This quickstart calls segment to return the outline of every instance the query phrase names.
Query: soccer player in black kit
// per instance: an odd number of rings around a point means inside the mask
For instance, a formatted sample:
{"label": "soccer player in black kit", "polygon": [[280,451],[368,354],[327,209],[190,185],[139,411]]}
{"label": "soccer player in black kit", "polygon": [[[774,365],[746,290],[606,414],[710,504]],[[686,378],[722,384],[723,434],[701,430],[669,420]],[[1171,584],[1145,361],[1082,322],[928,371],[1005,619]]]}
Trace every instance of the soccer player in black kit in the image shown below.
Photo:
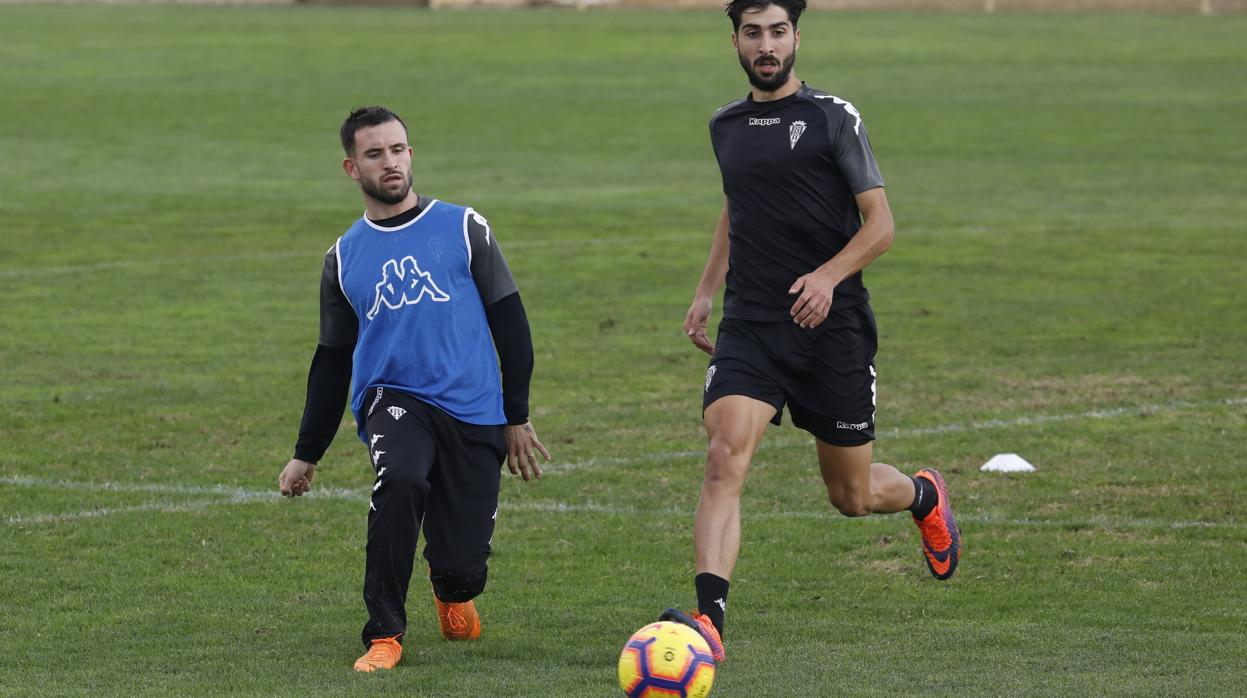
{"label": "soccer player in black kit", "polygon": [[[778,424],[785,404],[795,425],[815,436],[819,466],[831,504],[847,517],[909,510],[920,531],[927,565],[935,578],[948,579],[957,567],[961,542],[945,484],[938,471],[924,467],[911,478],[890,465],[871,462],[874,436],[876,326],[860,271],[890,247],[894,233],[891,213],[861,115],[851,103],[803,84],[792,71],[800,41],[797,22],[807,3],[803,0],[731,0],[725,10],[733,24],[732,41],[752,88],[748,96],[720,108],[710,120],[711,141],[721,171],[725,200],[706,265],[683,326],[692,343],[712,356],[705,378],[703,416],[708,438],[707,462],[694,529],[697,609],[686,613],[669,608],[661,618],[690,624],[706,638],[717,661],[725,659],[722,641],[729,582],[740,549],[740,496],[749,466],[768,423]],[[714,295],[726,281],[722,317],[715,344],[705,334]]]}

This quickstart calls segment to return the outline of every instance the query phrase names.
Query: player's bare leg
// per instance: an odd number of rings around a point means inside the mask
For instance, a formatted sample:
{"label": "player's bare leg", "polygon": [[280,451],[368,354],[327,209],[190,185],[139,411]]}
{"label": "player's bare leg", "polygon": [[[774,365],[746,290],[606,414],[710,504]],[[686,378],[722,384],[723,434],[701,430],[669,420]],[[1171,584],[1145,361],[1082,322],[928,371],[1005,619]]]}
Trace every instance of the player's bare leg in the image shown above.
{"label": "player's bare leg", "polygon": [[729,580],[737,559],[740,545],[740,497],[751,461],[769,421],[775,415],[775,408],[767,403],[745,396],[729,395],[717,400],[706,408],[704,418],[708,439],[707,459],[700,498],[695,520],[694,534],[696,569],[698,573],[708,572]]}
{"label": "player's bare leg", "polygon": [[725,655],[721,639],[729,580],[738,556],[740,544],[740,498],[750,463],[769,421],[775,415],[776,409],[767,403],[745,396],[729,395],[714,401],[705,410],[704,419],[708,437],[707,459],[701,494],[695,520],[694,539],[697,576],[695,580],[699,608],[687,613],[671,608],[663,613],[659,620],[673,620],[692,626],[706,639],[716,661],[724,661]]}
{"label": "player's bare leg", "polygon": [[820,470],[832,505],[842,514],[854,517],[877,513],[893,513],[907,509],[915,501],[915,481],[889,464],[872,463],[873,442],[851,447],[832,445],[816,439]]}
{"label": "player's bare leg", "polygon": [[961,545],[960,532],[953,515],[946,485],[938,472],[929,468],[921,469],[912,479],[888,464],[872,463],[873,443],[852,447],[840,447],[817,441],[820,468],[831,504],[845,516],[863,516],[873,513],[888,513],[910,510],[921,534],[925,560],[932,575],[941,580],[949,579],[955,571],[959,560]]}

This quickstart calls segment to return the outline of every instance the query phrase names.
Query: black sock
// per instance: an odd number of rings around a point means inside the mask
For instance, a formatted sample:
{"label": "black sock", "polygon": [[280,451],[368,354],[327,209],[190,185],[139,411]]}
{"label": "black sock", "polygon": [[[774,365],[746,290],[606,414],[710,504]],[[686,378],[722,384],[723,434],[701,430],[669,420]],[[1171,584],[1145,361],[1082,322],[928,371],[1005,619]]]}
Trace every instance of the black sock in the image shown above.
{"label": "black sock", "polygon": [[914,518],[919,519],[925,518],[936,506],[938,499],[937,489],[931,481],[924,477],[912,477],[915,488],[915,497],[913,502],[907,509],[913,513]]}
{"label": "black sock", "polygon": [[725,613],[729,586],[729,581],[711,573],[701,573],[696,575],[695,580],[696,593],[699,612],[709,617],[722,638],[724,630]]}

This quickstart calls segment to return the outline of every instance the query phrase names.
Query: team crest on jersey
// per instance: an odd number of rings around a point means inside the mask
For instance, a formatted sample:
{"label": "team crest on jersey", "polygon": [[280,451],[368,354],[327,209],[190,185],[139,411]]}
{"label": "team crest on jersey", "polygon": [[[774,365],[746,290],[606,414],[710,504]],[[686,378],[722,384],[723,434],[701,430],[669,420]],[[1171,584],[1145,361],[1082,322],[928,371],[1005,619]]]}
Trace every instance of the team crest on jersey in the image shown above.
{"label": "team crest on jersey", "polygon": [[376,292],[372,306],[366,316],[370,321],[374,318],[383,304],[392,310],[419,303],[426,296],[436,302],[450,301],[450,296],[439,287],[428,272],[422,271],[413,256],[409,255],[399,260],[391,259],[384,263],[382,270],[382,278],[376,286]]}
{"label": "team crest on jersey", "polygon": [[795,149],[796,144],[806,129],[807,123],[799,120],[793,122],[790,126],[790,150]]}

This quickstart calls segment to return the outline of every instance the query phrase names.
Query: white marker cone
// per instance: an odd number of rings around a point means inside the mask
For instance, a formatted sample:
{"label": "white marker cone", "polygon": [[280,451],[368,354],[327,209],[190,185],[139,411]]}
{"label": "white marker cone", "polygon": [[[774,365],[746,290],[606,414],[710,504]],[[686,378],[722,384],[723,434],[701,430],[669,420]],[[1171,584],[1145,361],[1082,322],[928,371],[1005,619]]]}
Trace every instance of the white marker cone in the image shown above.
{"label": "white marker cone", "polygon": [[1033,472],[1036,470],[1034,466],[1016,454],[1012,453],[1006,453],[1004,454],[998,454],[992,458],[980,468],[981,471],[990,472]]}

